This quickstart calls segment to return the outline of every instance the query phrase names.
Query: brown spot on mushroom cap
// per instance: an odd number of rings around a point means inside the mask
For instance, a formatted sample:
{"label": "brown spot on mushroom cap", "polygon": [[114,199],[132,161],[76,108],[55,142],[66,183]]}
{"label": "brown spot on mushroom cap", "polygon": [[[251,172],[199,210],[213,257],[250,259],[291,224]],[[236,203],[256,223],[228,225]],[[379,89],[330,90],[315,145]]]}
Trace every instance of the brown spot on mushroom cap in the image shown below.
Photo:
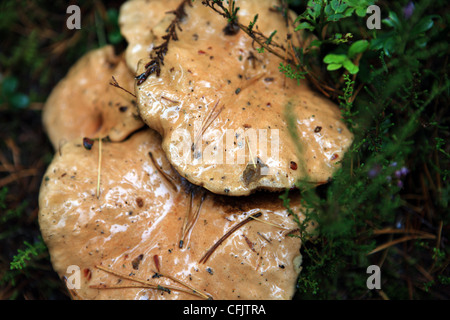
{"label": "brown spot on mushroom cap", "polygon": [[[152,75],[136,89],[140,114],[148,126],[158,131],[163,137],[163,148],[170,162],[178,172],[192,183],[203,186],[214,193],[240,196],[250,194],[259,189],[280,190],[293,187],[297,180],[305,180],[315,183],[326,183],[340,163],[330,160],[333,154],[342,156],[353,140],[353,136],[341,121],[341,114],[336,104],[314,92],[304,80],[298,86],[297,81],[285,78],[278,70],[280,60],[268,52],[258,53],[252,40],[243,31],[231,36],[224,35],[222,31],[228,21],[204,6],[199,1],[186,8],[187,18],[181,22],[182,31],[177,33],[178,41],[172,41],[169,45],[160,76]],[[260,31],[267,35],[277,30],[273,40],[282,43],[287,33],[285,22],[281,14],[270,9],[277,1],[248,0],[250,1],[237,1],[239,21],[244,25],[253,20],[254,14],[259,13],[257,25]],[[285,118],[286,105],[293,105],[293,113],[297,118],[296,127],[304,151],[299,157]],[[248,167],[258,158],[267,166],[267,172],[256,179],[248,180]],[[167,28],[167,19],[153,29],[155,40],[154,46],[158,45]],[[289,170],[290,161],[296,162],[302,170]],[[137,74],[141,74],[149,57],[143,57],[144,61],[138,69]],[[256,134],[256,139],[243,140],[245,134]],[[319,126],[323,128],[318,135],[314,130]],[[198,55],[199,49],[208,54]],[[328,129],[330,125],[341,130]],[[209,60],[208,55],[214,56],[214,60]],[[243,152],[245,157],[238,158]]]}
{"label": "brown spot on mushroom cap", "polygon": [[94,50],[81,57],[69,71],[65,78],[61,80],[53,90],[46,102],[43,112],[43,122],[50,140],[56,150],[61,144],[76,138],[82,138],[86,137],[93,138],[108,136],[112,141],[119,141],[125,138],[130,134],[144,125],[138,114],[135,97],[119,88],[110,85],[113,76],[124,89],[133,92],[134,78],[127,67],[123,58],[115,54],[112,46],[107,46]]}
{"label": "brown spot on mushroom cap", "polygon": [[[166,277],[154,275],[159,266],[161,273],[175,278],[202,292],[209,293],[215,299],[290,299],[295,291],[296,280],[299,272],[298,261],[300,242],[298,238],[287,236],[288,231],[298,228],[276,194],[257,194],[244,198],[235,198],[230,203],[229,198],[207,192],[197,218],[189,232],[182,249],[178,247],[182,227],[192,191],[202,191],[182,180],[170,166],[161,148],[161,139],[157,133],[149,129],[134,134],[128,139],[120,143],[104,142],[103,155],[101,193],[99,199],[95,195],[98,144],[94,144],[90,152],[76,142],[67,142],[55,156],[45,175],[47,179],[43,179],[39,200],[39,221],[44,241],[48,247],[54,269],[62,277],[71,275],[67,270],[72,264],[83,270],[90,269],[90,277],[81,277],[81,288],[76,290],[78,296],[85,299],[190,299],[198,297],[185,293],[144,288],[97,289],[90,286],[140,285],[127,279],[123,279],[95,267],[100,266],[131,277],[148,280],[161,286],[178,285]],[[283,226],[286,230],[258,221],[248,222],[231,235],[214,251],[205,264],[199,262],[203,255],[230,229],[256,212],[262,212],[261,219]],[[177,191],[171,187],[155,163],[167,174],[177,179]],[[291,205],[299,213],[300,203],[299,198],[293,195]],[[137,196],[145,199],[146,205],[141,208],[135,200]],[[158,267],[153,259],[158,255]],[[149,152],[153,155],[155,162],[149,157]],[[248,245],[249,240],[253,244],[251,249]],[[68,175],[61,175],[69,170]]]}

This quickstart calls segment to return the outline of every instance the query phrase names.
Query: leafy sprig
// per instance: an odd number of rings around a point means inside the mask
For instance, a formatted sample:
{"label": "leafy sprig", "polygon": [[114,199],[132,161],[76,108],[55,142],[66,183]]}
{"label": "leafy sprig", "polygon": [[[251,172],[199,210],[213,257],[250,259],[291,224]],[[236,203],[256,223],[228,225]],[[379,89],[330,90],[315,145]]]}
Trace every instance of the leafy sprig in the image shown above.
{"label": "leafy sprig", "polygon": [[161,66],[164,65],[164,58],[168,51],[169,44],[171,40],[176,41],[178,40],[177,30],[182,31],[180,24],[181,20],[186,17],[185,5],[189,3],[190,5],[190,0],[183,0],[175,10],[170,11],[166,12],[169,13],[174,14],[174,18],[170,24],[166,31],[167,33],[162,38],[165,42],[153,48],[150,58],[152,60],[145,65],[145,71],[136,77],[137,85],[141,85],[149,76],[155,73],[159,78],[161,70]]}
{"label": "leafy sprig", "polygon": [[332,71],[337,70],[343,67],[351,74],[355,74],[358,73],[359,69],[358,65],[354,63],[354,59],[356,59],[358,55],[364,53],[369,47],[369,42],[366,40],[360,40],[355,42],[351,45],[346,53],[332,53],[328,54],[324,57],[323,62],[327,64],[327,70]]}
{"label": "leafy sprig", "polygon": [[294,68],[289,64],[285,64],[282,62],[280,62],[279,69],[279,71],[285,75],[288,78],[296,80],[298,84],[300,84],[300,80],[305,78],[306,73],[308,72],[300,70],[300,68]]}
{"label": "leafy sprig", "polygon": [[25,250],[19,249],[17,253],[13,258],[13,260],[10,264],[10,270],[21,270],[27,267],[27,261],[31,261],[33,256],[36,257],[46,252],[47,248],[44,243],[42,238],[38,238],[40,239],[33,244],[31,244],[24,240]]}
{"label": "leafy sprig", "polygon": [[[276,30],[274,30],[268,37],[256,29],[256,22],[259,15],[255,15],[253,20],[247,26],[239,22],[237,15],[233,15],[231,11],[225,7],[222,0],[203,0],[201,3],[208,7],[228,20],[233,22],[235,26],[244,32],[255,42],[260,46],[258,52],[263,52],[266,50],[288,63],[294,63],[295,59],[295,53],[291,50],[287,50],[283,45],[278,43],[273,40]],[[237,13],[238,8],[235,7],[235,1],[230,1],[228,2]]]}

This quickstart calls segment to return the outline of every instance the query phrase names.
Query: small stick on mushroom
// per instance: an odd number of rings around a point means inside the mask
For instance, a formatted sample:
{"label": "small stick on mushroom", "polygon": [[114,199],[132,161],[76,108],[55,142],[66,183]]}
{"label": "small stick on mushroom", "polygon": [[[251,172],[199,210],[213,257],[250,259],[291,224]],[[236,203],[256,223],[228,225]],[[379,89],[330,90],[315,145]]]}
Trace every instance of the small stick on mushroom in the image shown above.
{"label": "small stick on mushroom", "polygon": [[245,140],[247,144],[249,151],[251,160],[255,169],[257,168],[256,163],[255,163],[253,155],[251,149],[250,144],[248,140],[248,136],[245,136]]}
{"label": "small stick on mushroom", "polygon": [[193,196],[193,192],[191,191],[190,195],[188,208],[185,217],[182,229],[181,238],[179,242],[179,248],[181,249],[183,247],[185,234],[186,232],[188,221],[192,208]]}
{"label": "small stick on mushroom", "polygon": [[170,99],[164,96],[161,96],[161,99],[163,99],[172,103],[179,104],[180,104],[180,102],[175,100]]}
{"label": "small stick on mushroom", "polygon": [[213,300],[213,297],[208,293],[205,294],[186,283],[182,282],[182,281],[175,278],[169,275],[164,274],[160,272],[156,273],[161,277],[165,277],[191,290],[198,295],[202,296],[204,299],[209,300]]}
{"label": "small stick on mushroom", "polygon": [[194,225],[198,218],[202,204],[206,196],[205,192],[202,192],[197,209],[192,217],[191,216],[193,200],[194,196],[195,198],[194,191],[191,191],[189,206],[184,222],[183,226],[181,239],[179,243],[179,248],[182,248],[184,244],[186,236],[192,229]]}
{"label": "small stick on mushroom", "polygon": [[136,95],[119,85],[119,84],[115,78],[116,77],[112,76],[112,80],[109,84],[117,88],[121,89],[131,95],[135,98],[136,98]]}
{"label": "small stick on mushroom", "polygon": [[233,233],[241,227],[247,223],[261,216],[262,214],[261,212],[257,212],[246,219],[237,224],[233,227],[215,243],[205,254],[200,260],[199,263],[203,263],[204,264],[218,247],[221,243],[222,243]]}
{"label": "small stick on mushroom", "polygon": [[268,243],[271,244],[272,244],[270,239],[269,239],[258,231],[257,234]]}
{"label": "small stick on mushroom", "polygon": [[166,181],[170,184],[174,191],[177,191],[177,184],[176,179],[168,174],[163,170],[161,166],[159,166],[155,160],[153,155],[152,152],[148,152],[149,155],[153,164],[159,173],[164,177]]}
{"label": "small stick on mushroom", "polygon": [[204,298],[209,299],[209,297],[201,293],[194,289],[193,291],[185,290],[185,289],[167,285],[162,286],[151,283],[149,281],[127,275],[105,267],[98,265],[94,267],[103,271],[114,275],[120,278],[129,280],[135,282],[139,283],[141,285],[90,285],[89,288],[100,289],[108,289],[131,288],[146,288],[159,290],[164,291],[170,293],[170,290],[182,292],[195,295],[196,296]]}
{"label": "small stick on mushroom", "polygon": [[259,222],[267,224],[284,230],[291,230],[289,229],[284,227],[268,221],[264,220],[261,219],[255,216],[253,216],[252,219],[259,221]]}
{"label": "small stick on mushroom", "polygon": [[161,273],[160,269],[159,258],[157,255],[154,255],[154,260],[157,271],[155,272],[155,276],[160,277],[165,277],[177,283],[182,285],[204,297],[206,299],[211,300],[214,298],[208,293],[203,293],[188,284],[183,282],[180,280],[169,275],[168,275]]}
{"label": "small stick on mushroom", "polygon": [[101,171],[102,153],[102,139],[100,136],[99,141],[99,149],[98,162],[98,166],[97,183],[97,189],[96,194],[98,200],[100,196],[100,181]]}
{"label": "small stick on mushroom", "polygon": [[215,111],[218,105],[220,100],[218,100],[207,117],[204,124],[203,123],[202,128],[200,132],[196,135],[194,143],[192,147],[192,151],[196,150],[198,143],[198,142],[201,138],[206,130],[215,120],[223,110],[225,106],[222,106],[219,110]]}

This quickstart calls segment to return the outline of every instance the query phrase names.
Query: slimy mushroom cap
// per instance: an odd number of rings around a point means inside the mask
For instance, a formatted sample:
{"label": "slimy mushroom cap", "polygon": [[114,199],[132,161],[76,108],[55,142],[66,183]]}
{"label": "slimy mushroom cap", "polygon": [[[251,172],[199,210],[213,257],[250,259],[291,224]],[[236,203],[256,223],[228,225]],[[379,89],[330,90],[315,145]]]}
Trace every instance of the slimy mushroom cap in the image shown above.
{"label": "slimy mushroom cap", "polygon": [[[133,94],[134,77],[126,66],[124,58],[115,54],[112,46],[105,47],[91,51],[81,57],[52,91],[45,104],[43,111],[43,123],[54,149],[58,149],[61,145],[74,139],[108,137],[112,141],[120,141],[136,130],[145,125],[140,118],[136,106],[136,100]],[[112,76],[121,87],[129,91],[129,93],[111,85]]]}
{"label": "slimy mushroom cap", "polygon": [[[298,228],[277,195],[253,195],[246,198],[232,198],[213,194],[186,182],[172,169],[160,147],[161,139],[156,132],[149,129],[133,134],[129,139],[119,143],[105,142],[102,147],[100,197],[96,195],[99,144],[95,143],[90,151],[77,142],[67,142],[56,155],[48,169],[41,186],[39,220],[43,238],[49,250],[54,269],[61,276],[73,281],[71,265],[80,271],[80,287],[70,291],[77,298],[88,299],[289,299],[293,297],[297,277],[299,273],[300,238],[288,236]],[[291,206],[302,219],[298,197],[292,197]],[[172,287],[186,289],[181,292]],[[250,216],[259,216],[259,221]],[[148,283],[157,287],[149,288]]]}
{"label": "slimy mushroom cap", "polygon": [[[337,105],[311,89],[305,80],[288,79],[278,70],[282,60],[267,51],[261,53],[256,43],[242,30],[233,36],[226,33],[227,20],[199,2],[194,2],[191,6],[185,5],[186,17],[179,22],[181,31],[177,29],[177,41],[170,41],[159,74],[155,73],[147,77],[146,81],[138,81],[135,89],[141,117],[148,126],[158,131],[163,137],[162,146],[170,162],[178,172],[192,183],[206,188],[214,193],[239,196],[248,195],[259,189],[278,191],[293,187],[298,180],[308,181],[315,184],[326,183],[339,166],[339,162],[354,138],[341,119],[341,113]],[[238,20],[246,26],[258,15],[256,30],[268,36],[273,34],[272,41],[280,44],[285,42],[288,31],[285,18],[273,8],[278,2],[270,0],[235,1],[239,7]],[[171,19],[165,19],[152,30],[154,37],[153,47],[160,46]],[[138,66],[138,75],[146,70],[148,59]],[[293,111],[287,118],[287,110]],[[293,128],[289,127],[289,122],[293,122]],[[294,141],[295,133],[299,139]]]}

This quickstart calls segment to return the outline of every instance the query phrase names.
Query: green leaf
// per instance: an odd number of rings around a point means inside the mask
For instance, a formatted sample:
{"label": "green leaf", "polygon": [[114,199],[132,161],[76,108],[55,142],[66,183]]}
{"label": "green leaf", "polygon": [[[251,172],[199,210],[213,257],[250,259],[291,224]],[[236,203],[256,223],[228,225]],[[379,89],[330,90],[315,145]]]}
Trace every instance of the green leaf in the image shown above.
{"label": "green leaf", "polygon": [[336,14],[329,15],[327,18],[328,21],[338,21],[344,17],[344,15],[340,13],[336,13]]}
{"label": "green leaf", "polygon": [[391,53],[395,52],[395,46],[397,42],[397,38],[394,31],[392,31],[381,35],[381,36],[376,39],[372,39],[371,41],[370,48],[373,50],[383,50],[387,56],[391,56]]}
{"label": "green leaf", "polygon": [[339,6],[339,1],[337,0],[332,0],[330,4],[332,9],[335,11],[336,11]]}
{"label": "green leaf", "polygon": [[359,69],[360,68],[353,63],[353,62],[348,59],[343,62],[343,67],[349,71],[349,73],[354,74],[358,73]]}
{"label": "green leaf", "polygon": [[301,23],[300,24],[296,26],[295,31],[298,31],[303,29],[307,29],[311,31],[312,31],[316,28],[309,23],[307,22],[303,22]]}
{"label": "green leaf", "polygon": [[321,10],[321,5],[320,1],[313,1],[308,3],[308,8],[307,10],[310,15],[314,18],[318,18],[320,14]]}
{"label": "green leaf", "polygon": [[385,41],[384,46],[384,51],[387,56],[390,56],[395,52],[396,40],[395,38],[389,38]]}
{"label": "green leaf", "polygon": [[434,25],[433,16],[430,15],[423,18],[415,25],[411,31],[411,32],[413,35],[417,35],[426,31],[430,29]]}
{"label": "green leaf", "polygon": [[396,13],[391,11],[390,11],[387,19],[383,19],[382,22],[388,26],[393,28],[395,29],[399,29],[401,28],[401,24],[399,19]]}
{"label": "green leaf", "polygon": [[324,57],[323,62],[328,64],[335,63],[342,63],[347,59],[346,55],[340,54],[329,54]]}
{"label": "green leaf", "polygon": [[255,25],[258,18],[258,14],[257,13],[254,17],[253,21],[250,22],[248,27],[247,27],[249,32],[251,33],[253,30],[254,25]]}
{"label": "green leaf", "polygon": [[369,46],[369,42],[366,40],[360,40],[355,42],[350,46],[350,47],[348,51],[348,57],[351,58],[355,57],[358,54],[363,52],[367,50]]}
{"label": "green leaf", "polygon": [[367,8],[363,7],[359,8],[357,8],[355,12],[356,12],[356,13],[359,17],[363,17],[365,16],[367,12]]}
{"label": "green leaf", "polygon": [[332,63],[330,64],[328,64],[327,69],[327,70],[332,71],[336,70],[342,67],[342,64]]}
{"label": "green leaf", "polygon": [[334,11],[330,5],[326,5],[324,9],[324,12],[326,16],[328,16],[334,13]]}
{"label": "green leaf", "polygon": [[335,11],[338,13],[342,13],[347,9],[348,5],[346,3],[342,3]]}

